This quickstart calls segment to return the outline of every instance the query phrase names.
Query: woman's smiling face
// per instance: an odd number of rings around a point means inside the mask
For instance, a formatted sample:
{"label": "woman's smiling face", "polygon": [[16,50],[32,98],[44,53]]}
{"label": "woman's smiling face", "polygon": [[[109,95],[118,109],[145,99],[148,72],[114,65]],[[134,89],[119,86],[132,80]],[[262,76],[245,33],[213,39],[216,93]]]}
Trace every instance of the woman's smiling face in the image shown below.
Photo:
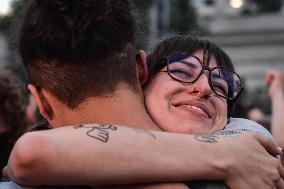
{"label": "woman's smiling face", "polygon": [[[227,101],[223,98],[213,94],[209,82],[206,70],[198,79],[195,83],[190,84],[177,81],[171,78],[166,72],[158,72],[147,85],[144,90],[145,102],[148,112],[157,125],[163,130],[172,132],[198,134],[209,134],[213,132],[224,128],[227,122]],[[203,50],[198,50],[194,55],[203,61]],[[209,67],[216,67],[217,63],[214,57],[212,57],[209,63]],[[187,57],[182,61],[191,62],[195,64],[197,60],[192,57]],[[166,67],[161,70],[166,71]]]}

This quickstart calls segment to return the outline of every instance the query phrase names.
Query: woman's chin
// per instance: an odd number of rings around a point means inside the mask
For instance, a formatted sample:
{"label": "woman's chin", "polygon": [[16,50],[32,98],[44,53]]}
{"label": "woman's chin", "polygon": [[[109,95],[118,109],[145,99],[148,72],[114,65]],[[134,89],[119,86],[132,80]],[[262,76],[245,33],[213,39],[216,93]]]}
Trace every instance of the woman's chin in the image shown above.
{"label": "woman's chin", "polygon": [[[194,122],[187,122],[187,124],[184,124],[180,123],[180,124],[177,122],[178,123],[174,125],[177,127],[174,127],[160,128],[165,131],[179,133],[188,134],[201,135],[205,135],[210,134],[210,130],[209,127],[205,127],[205,124],[201,122],[198,123]],[[191,124],[188,124],[189,123]]]}

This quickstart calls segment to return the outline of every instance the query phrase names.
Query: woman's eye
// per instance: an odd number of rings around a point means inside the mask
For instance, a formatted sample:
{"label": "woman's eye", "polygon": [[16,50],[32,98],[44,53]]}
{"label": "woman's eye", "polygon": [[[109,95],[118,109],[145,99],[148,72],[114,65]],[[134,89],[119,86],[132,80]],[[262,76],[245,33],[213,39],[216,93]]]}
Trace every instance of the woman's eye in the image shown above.
{"label": "woman's eye", "polygon": [[179,79],[185,80],[185,79],[187,80],[191,78],[192,78],[192,74],[186,70],[182,69],[172,69],[174,70],[170,70],[170,73],[174,78]]}
{"label": "woman's eye", "polygon": [[224,95],[228,95],[228,87],[226,85],[216,82],[213,83],[214,89],[217,93],[220,93]]}

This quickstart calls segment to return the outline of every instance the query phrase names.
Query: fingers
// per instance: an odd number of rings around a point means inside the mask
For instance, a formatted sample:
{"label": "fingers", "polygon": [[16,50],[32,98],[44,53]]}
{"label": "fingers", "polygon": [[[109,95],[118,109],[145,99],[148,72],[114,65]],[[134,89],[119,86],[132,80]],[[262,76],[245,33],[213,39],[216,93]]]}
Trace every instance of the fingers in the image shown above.
{"label": "fingers", "polygon": [[284,180],[282,179],[281,179],[276,183],[275,184],[276,189],[284,189]]}
{"label": "fingers", "polygon": [[284,179],[283,181],[284,177],[284,169],[281,163],[281,158],[282,157],[278,158],[280,162],[279,165],[278,171],[279,171],[280,178],[275,184],[275,188],[278,189],[284,189]]}
{"label": "fingers", "polygon": [[274,75],[272,70],[268,70],[266,73],[265,78],[265,84],[268,86],[270,86],[271,82],[273,81]]}
{"label": "fingers", "polygon": [[275,157],[277,155],[281,155],[282,157],[282,149],[278,148],[278,147],[275,143],[275,142],[270,139],[267,138],[263,136],[256,134],[254,136],[261,145],[265,148],[268,153]]}
{"label": "fingers", "polygon": [[284,168],[281,166],[279,169],[279,173],[281,178],[282,178],[283,181],[284,177]]}
{"label": "fingers", "polygon": [[284,72],[279,71],[275,70],[268,70],[266,73],[265,77],[265,81],[266,85],[270,86],[274,80],[278,80],[281,81],[281,80],[283,81],[284,76]]}

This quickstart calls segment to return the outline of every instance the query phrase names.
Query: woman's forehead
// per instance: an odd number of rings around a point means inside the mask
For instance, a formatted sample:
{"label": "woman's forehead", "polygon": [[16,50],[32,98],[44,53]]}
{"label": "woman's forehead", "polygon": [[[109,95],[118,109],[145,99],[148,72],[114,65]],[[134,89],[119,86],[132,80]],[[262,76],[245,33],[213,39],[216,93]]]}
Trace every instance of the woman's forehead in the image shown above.
{"label": "woman's forehead", "polygon": [[[202,50],[198,50],[192,54],[197,57],[201,62],[201,64],[205,64],[203,62],[204,55],[204,51]],[[209,66],[212,67],[218,66],[217,63],[216,58],[213,56],[210,57]],[[184,60],[188,61],[192,61],[197,62],[198,60],[196,58],[192,57],[188,57]],[[207,62],[206,63],[207,65]]]}

